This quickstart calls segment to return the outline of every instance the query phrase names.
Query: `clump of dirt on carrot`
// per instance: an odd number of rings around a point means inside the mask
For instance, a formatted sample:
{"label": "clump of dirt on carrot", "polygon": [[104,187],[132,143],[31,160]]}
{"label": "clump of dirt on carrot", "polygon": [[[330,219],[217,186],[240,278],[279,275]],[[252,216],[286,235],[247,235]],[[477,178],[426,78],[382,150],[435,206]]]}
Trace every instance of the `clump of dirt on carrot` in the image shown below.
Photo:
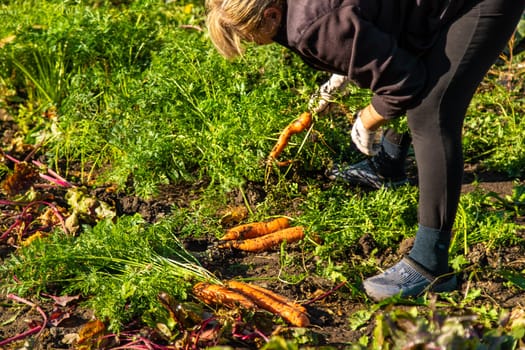
{"label": "clump of dirt on carrot", "polygon": [[[263,309],[281,317],[293,326],[302,327],[307,327],[310,323],[306,310],[303,306],[296,303],[283,296],[262,287],[238,281],[230,280],[223,286],[202,282],[197,283],[193,289],[194,295],[200,300],[209,305],[217,305],[232,308],[235,306],[245,307],[243,303],[230,303],[229,301],[232,296],[240,297],[241,300],[249,300],[258,308]],[[247,309],[254,309],[252,306]]]}
{"label": "clump of dirt on carrot", "polygon": [[290,160],[286,161],[277,161],[277,159],[282,152],[286,147],[292,135],[296,134],[303,131],[311,126],[312,122],[312,114],[309,112],[304,112],[295,120],[284,129],[281,133],[278,140],[269,155],[269,162],[274,161],[279,166],[285,166],[290,164],[292,162]]}

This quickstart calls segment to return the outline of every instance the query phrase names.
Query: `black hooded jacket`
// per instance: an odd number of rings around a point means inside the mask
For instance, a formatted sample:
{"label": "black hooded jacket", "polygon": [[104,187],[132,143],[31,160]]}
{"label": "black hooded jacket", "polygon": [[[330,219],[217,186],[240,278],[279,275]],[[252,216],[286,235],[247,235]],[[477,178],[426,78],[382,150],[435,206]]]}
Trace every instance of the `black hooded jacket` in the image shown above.
{"label": "black hooded jacket", "polygon": [[416,105],[426,83],[426,68],[420,58],[433,46],[440,31],[453,17],[458,15],[466,0],[287,0],[284,10],[283,23],[274,41],[294,51],[309,65],[320,70],[346,75],[360,87],[372,89],[373,94],[372,103],[379,114],[388,119],[403,115],[408,107]]}

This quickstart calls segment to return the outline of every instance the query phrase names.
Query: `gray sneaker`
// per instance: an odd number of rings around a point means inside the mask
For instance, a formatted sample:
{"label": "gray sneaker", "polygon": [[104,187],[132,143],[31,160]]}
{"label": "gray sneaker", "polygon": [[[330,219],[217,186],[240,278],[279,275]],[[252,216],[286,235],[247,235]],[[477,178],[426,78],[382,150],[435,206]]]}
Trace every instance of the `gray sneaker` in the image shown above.
{"label": "gray sneaker", "polygon": [[408,179],[403,171],[401,175],[398,176],[388,177],[380,175],[374,158],[371,158],[352,165],[342,166],[338,164],[334,164],[333,168],[327,174],[329,179],[333,180],[337,180],[339,179],[354,185],[362,185],[376,189],[383,188],[381,187],[392,188],[398,187],[409,183]]}
{"label": "gray sneaker", "polygon": [[445,275],[437,277],[432,275],[416,262],[408,257],[404,257],[400,262],[386,270],[382,273],[373,277],[366,279],[363,284],[366,294],[372,299],[376,301],[380,301],[390,297],[398,295],[404,297],[413,296],[417,296],[427,291],[440,292],[451,291],[457,288],[457,280],[455,275]]}

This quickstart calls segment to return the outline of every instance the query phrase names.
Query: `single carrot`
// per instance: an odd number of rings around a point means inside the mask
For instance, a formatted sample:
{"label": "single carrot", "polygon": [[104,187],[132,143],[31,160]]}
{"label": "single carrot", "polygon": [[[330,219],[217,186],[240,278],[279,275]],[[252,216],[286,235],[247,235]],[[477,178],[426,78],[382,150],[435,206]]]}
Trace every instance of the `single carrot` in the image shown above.
{"label": "single carrot", "polygon": [[[271,151],[269,155],[269,160],[276,160],[285,148],[287,145],[291,136],[300,132],[310,127],[312,123],[312,114],[309,112],[304,112],[294,121],[285,128],[281,133],[279,138],[277,142]],[[282,166],[288,165],[292,161],[282,161],[277,163],[277,165]]]}
{"label": "single carrot", "polygon": [[193,295],[203,302],[209,305],[222,305],[231,308],[242,307],[246,309],[256,309],[257,305],[249,298],[243,294],[224,286],[216,284],[212,284],[207,282],[199,282],[192,287]]}
{"label": "single carrot", "polygon": [[232,228],[228,230],[221,240],[231,240],[253,238],[261,236],[289,227],[290,221],[288,218],[282,217],[266,222],[258,222],[240,225]]}
{"label": "single carrot", "polygon": [[303,327],[307,327],[310,323],[308,316],[300,309],[281,301],[280,298],[276,298],[268,293],[260,290],[260,288],[255,288],[249,284],[236,281],[230,281],[226,284],[232,289],[237,290],[248,296],[260,307],[274,314],[278,315],[294,326]]}
{"label": "single carrot", "polygon": [[[293,301],[282,295],[265,288],[252,284],[248,284],[251,288],[259,291],[269,296],[300,311],[306,314],[307,312],[306,308],[302,305],[297,303],[298,302]],[[235,289],[239,289],[238,287],[240,282],[232,280],[226,282],[226,286]]]}
{"label": "single carrot", "polygon": [[232,240],[218,246],[220,248],[233,248],[250,252],[258,252],[270,250],[285,241],[288,243],[292,243],[301,240],[305,235],[303,227],[299,226],[287,228],[259,237],[241,240]]}

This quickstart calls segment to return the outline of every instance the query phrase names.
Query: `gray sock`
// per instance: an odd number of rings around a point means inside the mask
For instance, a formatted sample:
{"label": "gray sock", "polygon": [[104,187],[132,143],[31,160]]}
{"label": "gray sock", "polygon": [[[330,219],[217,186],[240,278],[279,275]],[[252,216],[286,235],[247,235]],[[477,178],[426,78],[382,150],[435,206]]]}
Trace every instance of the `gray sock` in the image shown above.
{"label": "gray sock", "polygon": [[393,159],[399,159],[400,157],[401,152],[401,148],[399,144],[391,142],[385,137],[382,141],[382,146],[387,155],[391,157]]}
{"label": "gray sock", "polygon": [[383,135],[382,144],[383,149],[388,156],[395,160],[404,160],[407,156],[408,150],[410,146],[411,142],[411,137],[409,133],[399,134],[395,130],[391,129],[386,129]]}
{"label": "gray sock", "polygon": [[428,270],[436,276],[449,272],[448,261],[448,251],[451,239],[451,233],[448,231],[443,231],[419,225],[414,244],[409,254],[410,257]]}
{"label": "gray sock", "polygon": [[372,160],[379,174],[385,178],[390,179],[401,179],[406,178],[405,167],[405,163],[411,142],[411,138],[409,133],[399,134],[393,129],[386,129],[382,136],[381,145],[381,150],[378,155],[373,157]]}

